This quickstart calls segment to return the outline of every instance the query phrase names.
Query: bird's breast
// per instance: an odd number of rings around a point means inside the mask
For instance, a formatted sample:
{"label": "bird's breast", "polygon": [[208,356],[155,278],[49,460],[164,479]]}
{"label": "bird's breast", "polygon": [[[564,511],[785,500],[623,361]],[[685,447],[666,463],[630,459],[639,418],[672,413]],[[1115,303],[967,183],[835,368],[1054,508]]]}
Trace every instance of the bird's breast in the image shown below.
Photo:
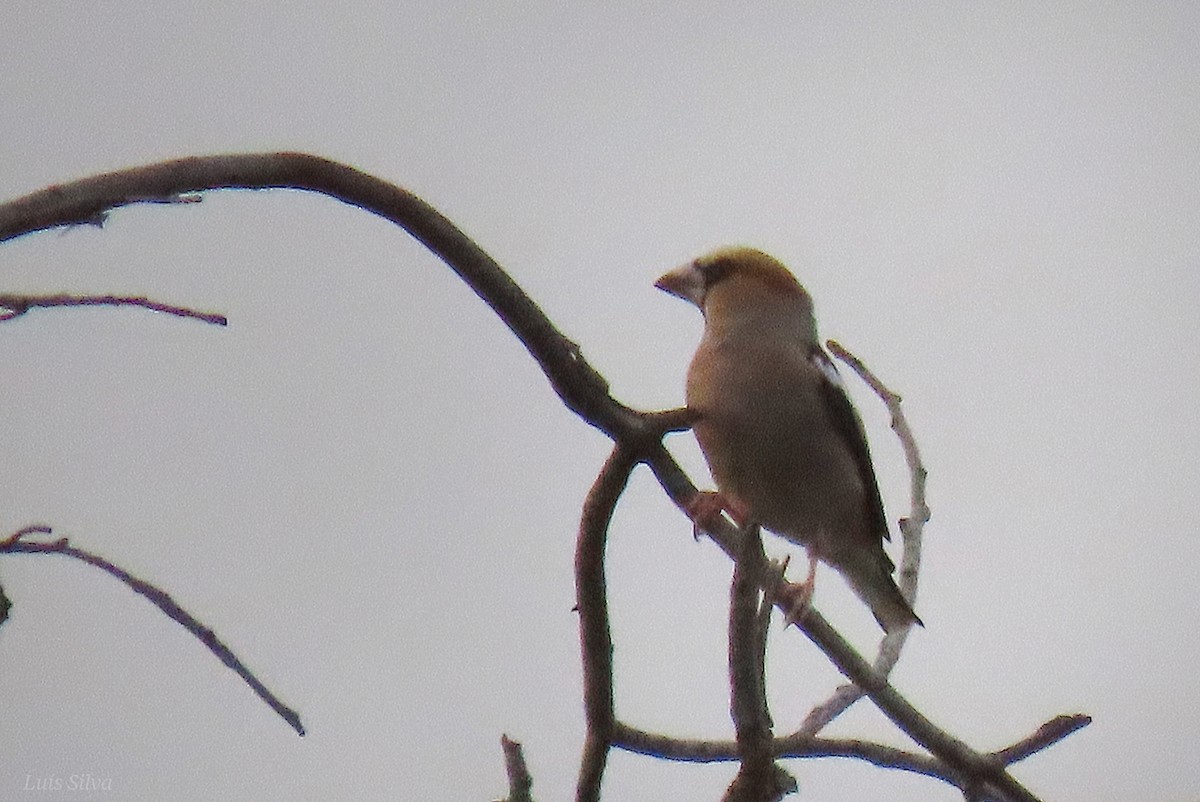
{"label": "bird's breast", "polygon": [[820,538],[820,532],[843,531],[861,516],[861,482],[849,454],[829,433],[831,429],[815,377],[805,371],[815,371],[806,354],[785,349],[732,348],[702,344],[688,373],[688,405],[698,413],[695,434],[720,491],[743,502],[758,522],[777,533],[806,544]]}

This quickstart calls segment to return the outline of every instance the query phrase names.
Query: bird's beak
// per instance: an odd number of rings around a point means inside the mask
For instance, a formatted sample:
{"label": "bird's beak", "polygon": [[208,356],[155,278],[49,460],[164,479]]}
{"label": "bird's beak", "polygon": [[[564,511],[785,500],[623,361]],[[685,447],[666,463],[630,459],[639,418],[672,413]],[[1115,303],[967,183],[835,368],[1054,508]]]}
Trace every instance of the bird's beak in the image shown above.
{"label": "bird's beak", "polygon": [[702,309],[705,291],[705,283],[701,273],[694,262],[675,269],[661,276],[655,283],[655,287],[666,292],[689,302]]}

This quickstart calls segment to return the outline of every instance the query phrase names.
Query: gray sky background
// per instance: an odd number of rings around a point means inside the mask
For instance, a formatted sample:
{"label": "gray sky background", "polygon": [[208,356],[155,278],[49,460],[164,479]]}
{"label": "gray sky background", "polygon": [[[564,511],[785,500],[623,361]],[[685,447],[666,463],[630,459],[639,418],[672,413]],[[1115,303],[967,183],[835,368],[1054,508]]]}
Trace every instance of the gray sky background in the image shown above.
{"label": "gray sky background", "polygon": [[[931,520],[917,609],[928,625],[912,637],[894,683],[934,720],[982,750],[1006,746],[1058,712],[1090,712],[1094,725],[1015,769],[1040,795],[1063,802],[1200,799],[1197,642],[1200,327],[1200,7],[1192,3],[860,3],[522,4],[17,2],[0,12],[0,195],[6,198],[95,172],[191,154],[296,148],[345,161],[418,192],[478,239],[609,378],[617,398],[646,409],[678,406],[700,316],[650,286],[662,271],[722,243],[753,243],[785,260],[815,295],[823,335],[842,340],[903,395],[930,471]],[[109,778],[114,799],[494,799],[505,793],[500,734],[523,741],[539,800],[570,799],[583,731],[571,563],[579,506],[609,443],[562,407],[517,342],[450,272],[399,229],[321,197],[279,192],[208,195],[200,206],[127,208],[104,228],[40,234],[0,246],[1,290],[141,293],[230,315],[228,330],[131,310],[44,311],[0,327],[0,532],[38,521],[157,583],[219,633],[305,720],[311,734],[300,740],[185,631],[106,576],[64,560],[15,556],[0,562],[0,578],[16,607],[0,634],[0,799],[86,798],[86,794],[20,792],[30,778]],[[730,567],[639,471],[616,517],[608,551],[620,716],[637,725],[687,736],[727,736],[725,610]],[[830,759],[792,763],[805,799],[961,800],[932,780]],[[614,752],[605,799],[718,799],[735,767],[673,765]],[[776,723],[789,730],[839,679],[803,637],[777,631],[769,662]],[[906,512],[906,471],[881,407],[857,384],[891,518]],[[860,646],[873,648],[875,625],[833,571],[821,570],[816,602]],[[906,744],[879,714],[862,704],[829,731]],[[670,441],[697,481],[709,481],[689,436]]]}

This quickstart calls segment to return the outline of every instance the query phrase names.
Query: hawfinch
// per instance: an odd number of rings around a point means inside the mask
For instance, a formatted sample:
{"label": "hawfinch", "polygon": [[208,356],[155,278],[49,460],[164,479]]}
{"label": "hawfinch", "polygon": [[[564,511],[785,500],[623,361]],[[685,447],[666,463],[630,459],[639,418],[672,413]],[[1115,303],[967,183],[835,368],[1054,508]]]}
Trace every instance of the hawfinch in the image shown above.
{"label": "hawfinch", "polygon": [[817,559],[835,567],[870,609],[882,628],[889,632],[920,622],[892,579],[894,565],[884,551],[883,541],[890,536],[862,424],[845,391],[832,361],[819,343],[810,295],[780,262],[760,251],[740,246],[718,250],[662,276],[654,286],[698,306],[705,318],[704,334],[687,373],[687,407],[697,415],[694,430],[719,492],[699,495],[689,511],[701,528],[710,516],[726,510],[739,525],[756,523],[806,548],[809,558],[808,581],[803,585],[801,606],[809,603]]}

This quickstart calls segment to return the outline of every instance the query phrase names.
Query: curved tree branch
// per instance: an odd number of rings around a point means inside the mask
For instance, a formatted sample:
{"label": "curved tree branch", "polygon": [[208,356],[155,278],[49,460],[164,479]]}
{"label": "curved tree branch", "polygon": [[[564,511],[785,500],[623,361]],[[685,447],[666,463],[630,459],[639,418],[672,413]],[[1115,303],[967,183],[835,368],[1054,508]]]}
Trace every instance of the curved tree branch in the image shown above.
{"label": "curved tree branch", "polygon": [[595,802],[599,800],[601,783],[615,723],[613,693],[613,646],[608,617],[604,568],[604,554],[608,528],[617,502],[637,461],[618,444],[614,449],[594,483],[584,503],[576,549],[575,571],[584,685],[584,704],[587,729],[576,793],[577,802]]}
{"label": "curved tree branch", "polygon": [[[834,340],[828,340],[826,345],[833,354],[852,368],[883,401],[891,416],[893,429],[900,441],[910,473],[910,493],[911,509],[908,516],[899,520],[903,543],[903,553],[898,572],[899,587],[903,596],[911,605],[916,599],[923,529],[930,516],[925,494],[927,472],[921,460],[917,443],[902,409],[901,397],[893,392],[856,357]],[[814,706],[795,735],[812,737],[864,695],[863,689],[852,683],[838,687],[827,700]],[[911,628],[903,628],[886,634],[881,641],[872,667],[877,674],[886,678],[897,663]]]}
{"label": "curved tree branch", "polygon": [[402,227],[454,270],[517,336],[541,368],[566,406],[611,436],[637,419],[633,412],[610,397],[606,380],[584,360],[577,345],[563,336],[525,292],[490,257],[448,219],[417,196],[397,186],[337,162],[304,153],[271,153],[193,157],[111,172],[65,184],[56,185],[0,205],[0,242],[48,228],[84,224],[101,225],[111,210],[136,203],[167,202],[208,189],[299,189],[321,193],[389,220]]}

